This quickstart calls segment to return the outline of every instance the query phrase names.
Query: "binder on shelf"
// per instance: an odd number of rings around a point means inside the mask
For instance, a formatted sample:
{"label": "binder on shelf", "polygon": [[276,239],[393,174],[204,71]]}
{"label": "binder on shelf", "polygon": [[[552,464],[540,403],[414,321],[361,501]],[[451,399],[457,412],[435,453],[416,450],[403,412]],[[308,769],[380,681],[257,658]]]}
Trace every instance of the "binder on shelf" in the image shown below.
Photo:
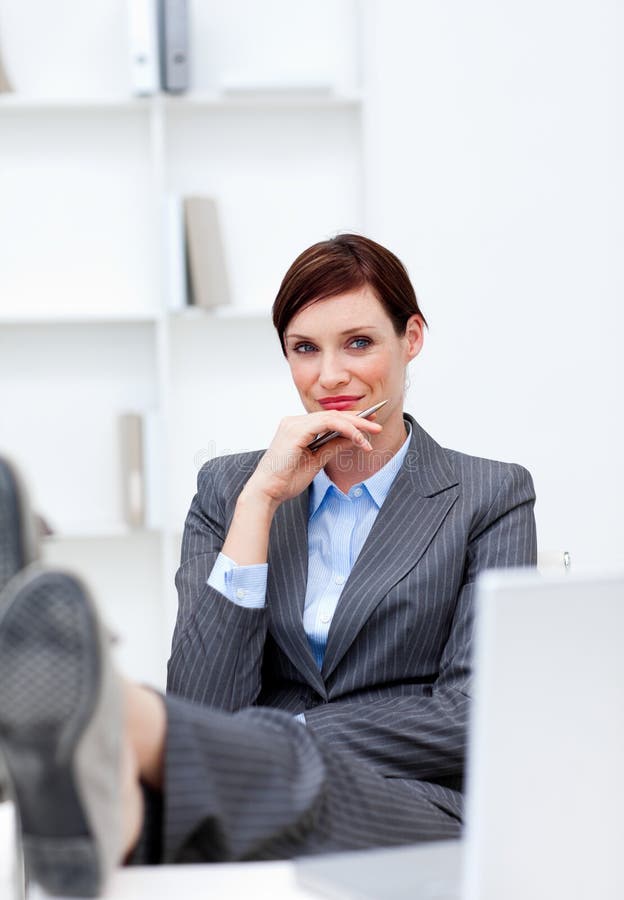
{"label": "binder on shelf", "polygon": [[206,196],[186,196],[184,200],[184,215],[186,238],[186,247],[190,301],[192,305],[209,309],[231,303],[231,298],[218,212],[217,204],[214,198]]}
{"label": "binder on shelf", "polygon": [[129,42],[131,73],[131,85],[132,91],[135,95],[144,96],[156,93],[160,87],[159,43],[158,30],[158,0],[128,0],[129,26]]}
{"label": "binder on shelf", "polygon": [[172,93],[180,93],[188,90],[189,82],[189,43],[188,4],[187,0],[159,0],[159,39],[160,61],[160,83],[163,90]]}
{"label": "binder on shelf", "polygon": [[143,432],[141,414],[129,412],[119,415],[119,430],[121,457],[122,500],[123,518],[126,524],[132,528],[139,528],[143,526],[145,521],[145,508],[143,458]]}
{"label": "binder on shelf", "polygon": [[141,412],[126,412],[119,415],[121,458],[123,514],[125,524],[131,528],[147,528],[156,529],[161,528],[164,520],[161,483],[163,458],[162,453],[163,444],[162,421],[160,414],[155,411]]}
{"label": "binder on shelf", "polygon": [[172,312],[180,312],[188,306],[188,293],[186,255],[186,247],[183,202],[181,196],[174,194],[167,194],[164,199],[163,205],[164,225],[164,240],[167,278],[166,285],[167,308]]}
{"label": "binder on shelf", "polygon": [[163,450],[164,446],[163,420],[161,414],[154,409],[143,413],[143,462],[144,484],[144,526],[149,529],[161,529],[164,525],[164,493],[162,485],[164,458]]}
{"label": "binder on shelf", "polygon": [[1,54],[0,57],[0,93],[8,93],[13,92],[13,88],[10,82],[7,74],[3,64]]}

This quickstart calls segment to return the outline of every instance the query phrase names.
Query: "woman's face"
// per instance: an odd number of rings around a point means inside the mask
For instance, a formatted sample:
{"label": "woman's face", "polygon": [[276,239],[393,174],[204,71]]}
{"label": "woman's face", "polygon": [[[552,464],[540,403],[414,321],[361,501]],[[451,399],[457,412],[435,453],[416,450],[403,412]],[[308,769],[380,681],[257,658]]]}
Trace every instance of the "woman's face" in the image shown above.
{"label": "woman's face", "polygon": [[397,336],[392,321],[370,287],[366,287],[316,302],[298,312],[290,321],[285,332],[286,355],[294,382],[307,413],[327,409],[361,411],[383,400],[390,401],[378,414],[378,421],[382,424],[402,414],[406,366],[420,351],[423,341],[423,321],[417,314],[408,320],[405,335]]}

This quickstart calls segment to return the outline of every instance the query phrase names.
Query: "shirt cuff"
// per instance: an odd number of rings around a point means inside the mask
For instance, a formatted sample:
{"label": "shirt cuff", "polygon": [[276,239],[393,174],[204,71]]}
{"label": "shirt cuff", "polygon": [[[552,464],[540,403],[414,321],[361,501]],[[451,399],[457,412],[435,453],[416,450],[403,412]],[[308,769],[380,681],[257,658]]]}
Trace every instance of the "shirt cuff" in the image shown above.
{"label": "shirt cuff", "polygon": [[299,713],[294,716],[295,720],[296,720],[304,725],[308,724],[306,723],[305,714],[303,713]]}
{"label": "shirt cuff", "polygon": [[240,566],[224,554],[220,553],[217,558],[207,581],[208,585],[226,596],[228,600],[239,606],[247,608],[261,608],[265,606],[268,563]]}

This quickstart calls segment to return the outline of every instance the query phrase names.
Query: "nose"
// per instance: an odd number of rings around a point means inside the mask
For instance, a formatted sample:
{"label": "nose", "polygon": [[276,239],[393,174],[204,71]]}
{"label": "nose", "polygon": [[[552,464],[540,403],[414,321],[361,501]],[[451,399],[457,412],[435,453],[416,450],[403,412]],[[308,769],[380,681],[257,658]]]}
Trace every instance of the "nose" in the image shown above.
{"label": "nose", "polygon": [[339,354],[333,353],[326,353],[321,356],[319,379],[319,384],[323,389],[330,390],[338,386],[348,383],[350,379],[350,374],[345,368],[344,363]]}

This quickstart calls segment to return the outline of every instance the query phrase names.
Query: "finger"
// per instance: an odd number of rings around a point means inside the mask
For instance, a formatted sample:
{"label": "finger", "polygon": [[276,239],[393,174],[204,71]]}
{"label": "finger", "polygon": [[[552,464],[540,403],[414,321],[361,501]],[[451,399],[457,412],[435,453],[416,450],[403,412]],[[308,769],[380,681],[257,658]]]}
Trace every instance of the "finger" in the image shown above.
{"label": "finger", "polygon": [[382,430],[383,426],[379,423],[375,421],[376,413],[372,413],[370,417],[362,417],[352,413],[342,413],[341,415],[348,417],[353,425],[358,429],[366,431],[370,433],[378,433]]}
{"label": "finger", "polygon": [[329,458],[334,455],[340,450],[351,446],[368,451],[372,450],[372,446],[366,435],[365,435],[357,428],[344,425],[339,434],[335,430],[327,434],[326,438],[320,445],[309,448],[311,452],[316,454],[319,450],[325,450],[326,446],[330,448]]}
{"label": "finger", "polygon": [[[309,416],[310,420],[315,415],[315,420],[312,427],[307,434],[313,433],[315,438],[326,436],[333,432],[337,432],[345,436],[353,434],[353,428],[373,434],[381,431],[383,426],[375,422],[370,422],[366,419],[352,415],[348,415],[344,413],[340,413],[333,415],[324,415],[318,418],[314,413]],[[309,425],[313,423],[305,423]]]}
{"label": "finger", "polygon": [[[365,449],[372,449],[368,437],[362,433],[361,427],[361,420],[358,420],[358,426],[349,427],[340,425],[339,429],[323,432],[315,437],[311,442],[306,445],[306,449],[315,454],[319,449],[327,444],[337,440],[344,439],[356,444],[356,446],[361,446]],[[369,431],[374,432],[382,429],[380,425],[377,429],[369,429]]]}

